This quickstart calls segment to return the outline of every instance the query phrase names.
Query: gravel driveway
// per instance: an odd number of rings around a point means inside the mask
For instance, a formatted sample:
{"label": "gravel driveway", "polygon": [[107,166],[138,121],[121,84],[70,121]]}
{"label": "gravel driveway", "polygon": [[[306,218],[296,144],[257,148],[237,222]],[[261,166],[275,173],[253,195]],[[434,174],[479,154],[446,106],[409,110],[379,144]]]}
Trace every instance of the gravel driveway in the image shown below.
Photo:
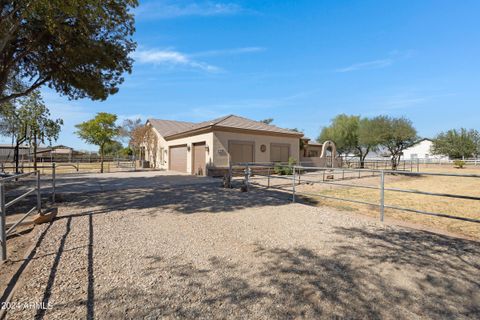
{"label": "gravel driveway", "polygon": [[334,210],[289,203],[285,195],[274,191],[257,191],[246,193],[218,188],[215,184],[197,184],[120,189],[109,192],[64,195],[58,218],[53,224],[40,226],[36,239],[38,245],[13,300],[16,304],[42,302],[50,309],[20,308],[8,310],[9,319],[44,318],[52,319],[183,318],[333,318],[405,319],[420,318],[480,318],[480,243],[437,235],[417,230],[385,226],[374,220]]}

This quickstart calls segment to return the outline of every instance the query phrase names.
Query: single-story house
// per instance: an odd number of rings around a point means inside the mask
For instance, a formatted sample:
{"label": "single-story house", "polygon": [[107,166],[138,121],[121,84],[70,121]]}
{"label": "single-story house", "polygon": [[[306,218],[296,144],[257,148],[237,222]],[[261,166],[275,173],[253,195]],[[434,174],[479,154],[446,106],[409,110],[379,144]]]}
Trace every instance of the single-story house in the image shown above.
{"label": "single-story house", "polygon": [[152,127],[155,137],[146,142],[143,154],[152,167],[199,175],[217,175],[219,170],[225,170],[231,164],[251,162],[260,163],[287,162],[291,156],[298,162],[300,158],[300,140],[303,135],[302,133],[282,128],[234,115],[228,115],[214,120],[197,123],[167,120],[148,119],[146,125]]}

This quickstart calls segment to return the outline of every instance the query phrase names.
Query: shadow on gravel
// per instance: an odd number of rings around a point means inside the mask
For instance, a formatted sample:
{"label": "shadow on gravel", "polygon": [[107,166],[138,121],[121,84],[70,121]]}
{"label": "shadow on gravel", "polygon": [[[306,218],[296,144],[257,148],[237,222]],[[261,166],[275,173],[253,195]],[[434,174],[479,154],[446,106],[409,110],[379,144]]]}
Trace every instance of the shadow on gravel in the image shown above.
{"label": "shadow on gravel", "polygon": [[35,258],[37,251],[41,244],[44,240],[49,230],[53,223],[50,223],[42,233],[41,233],[33,247],[32,251],[28,255],[26,259],[22,262],[17,270],[8,283],[0,299],[0,303],[5,303],[7,299],[14,289],[16,284],[30,262]]}
{"label": "shadow on gravel", "polygon": [[[66,241],[69,234],[71,230],[71,226],[72,218],[68,218],[66,226],[66,230],[62,237],[51,268],[50,267],[50,271],[47,284],[45,288],[42,300],[42,305],[46,307],[49,303],[51,296],[54,284],[58,269],[59,264],[64,251]],[[35,316],[35,319],[43,319],[47,310],[46,308],[39,308]]]}
{"label": "shadow on gravel", "polygon": [[[151,188],[119,190],[112,192],[106,192],[86,194],[69,194],[62,197],[63,202],[73,206],[86,208],[85,213],[76,215],[87,215],[91,213],[98,214],[126,210],[136,209],[140,210],[147,209],[148,214],[153,216],[164,213],[166,211],[187,214],[210,212],[210,213],[235,211],[239,209],[286,204],[291,201],[291,196],[287,193],[280,191],[259,189],[249,192],[242,192],[238,189],[225,189],[212,184],[196,184],[162,188]],[[87,211],[88,207],[92,209]]]}
{"label": "shadow on gravel", "polygon": [[[97,305],[103,305],[109,317],[125,316],[129,318],[155,318],[159,317],[202,318],[321,318],[408,319],[416,317],[435,318],[480,318],[479,265],[480,243],[433,235],[420,231],[402,231],[388,230],[372,233],[354,228],[339,228],[336,233],[350,237],[361,237],[362,243],[356,247],[339,246],[327,255],[304,247],[286,248],[267,248],[260,245],[254,245],[251,262],[235,263],[219,257],[211,257],[208,266],[201,268],[189,263],[164,259],[160,256],[149,256],[141,279],[155,279],[147,289],[137,284],[127,289],[116,288],[96,299]],[[141,308],[130,308],[126,314],[106,308],[111,305],[141,305]]]}

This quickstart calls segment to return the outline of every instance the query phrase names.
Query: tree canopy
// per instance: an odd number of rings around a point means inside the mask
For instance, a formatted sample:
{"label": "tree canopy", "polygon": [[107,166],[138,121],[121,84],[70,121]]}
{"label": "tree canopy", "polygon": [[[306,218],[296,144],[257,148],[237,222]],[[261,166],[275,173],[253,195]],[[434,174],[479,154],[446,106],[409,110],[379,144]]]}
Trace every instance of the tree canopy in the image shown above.
{"label": "tree canopy", "polygon": [[26,95],[42,85],[47,85],[62,94],[74,99],[88,97],[94,100],[103,100],[118,91],[118,85],[123,82],[123,74],[132,70],[132,60],[128,55],[134,50],[136,45],[132,38],[134,31],[134,16],[130,10],[138,5],[137,0],[120,0],[104,1],[82,0],[64,0],[60,1],[46,0],[29,1],[25,0],[11,1],[2,1],[0,13],[0,105],[12,99]]}
{"label": "tree canopy", "polygon": [[378,144],[378,137],[372,134],[371,133],[372,120],[365,118],[361,118],[360,116],[341,114],[332,119],[330,126],[323,128],[317,140],[321,142],[328,140],[332,140],[335,144],[339,153],[343,154],[347,154],[351,153],[360,159],[360,165],[363,169],[365,159],[369,152],[375,149]]}
{"label": "tree canopy", "polygon": [[445,155],[455,159],[462,158],[475,157],[480,154],[480,133],[476,130],[468,130],[464,128],[458,129],[452,129],[445,132],[442,132],[433,139],[432,147],[432,151],[434,154]]}
{"label": "tree canopy", "polygon": [[266,118],[268,119],[264,119],[259,122],[261,122],[266,124],[270,124],[275,120],[272,118]]}
{"label": "tree canopy", "polygon": [[113,114],[102,112],[100,112],[92,119],[76,125],[77,130],[76,134],[87,143],[99,146],[101,158],[101,171],[103,174],[103,160],[105,148],[106,144],[113,142],[115,137],[119,136],[119,128],[116,124],[117,116]]}
{"label": "tree canopy", "polygon": [[50,144],[58,139],[63,121],[62,119],[50,119],[50,111],[45,105],[38,91],[33,91],[27,98],[22,106],[18,109],[18,115],[20,130],[25,130],[26,136],[25,135],[26,140],[33,149],[34,163],[34,169],[37,169],[36,153],[37,155],[37,148],[39,144],[49,142]]}
{"label": "tree canopy", "polygon": [[390,152],[392,165],[392,169],[396,169],[404,150],[414,144],[418,139],[417,132],[410,120],[403,117],[397,118],[386,116],[378,116],[372,119],[371,118],[370,134],[377,139],[378,144],[386,148]]}
{"label": "tree canopy", "polygon": [[145,137],[147,128],[143,123],[142,125],[142,120],[138,118],[139,119],[125,119],[120,129],[120,136],[128,140],[128,145],[131,150],[135,156],[139,156],[140,149]]}
{"label": "tree canopy", "polygon": [[11,136],[13,145],[14,141],[17,147],[22,143],[27,142],[33,149],[34,168],[37,168],[36,158],[37,148],[39,144],[50,143],[57,140],[63,123],[63,119],[51,119],[49,110],[45,105],[39,91],[36,90],[31,92],[28,96],[13,100],[5,103],[0,112],[0,134],[6,136]]}

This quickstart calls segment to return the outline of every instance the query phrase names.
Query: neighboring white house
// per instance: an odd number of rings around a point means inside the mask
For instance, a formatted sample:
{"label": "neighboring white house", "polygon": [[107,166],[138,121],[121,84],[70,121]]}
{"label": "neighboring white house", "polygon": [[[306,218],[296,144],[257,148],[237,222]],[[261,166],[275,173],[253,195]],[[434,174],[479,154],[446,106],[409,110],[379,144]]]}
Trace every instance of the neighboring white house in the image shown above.
{"label": "neighboring white house", "polygon": [[431,150],[432,144],[432,140],[425,138],[418,141],[413,145],[403,151],[403,155],[402,160],[414,160],[418,159],[427,160],[431,159],[436,160],[448,160],[448,156],[442,155],[434,155]]}

